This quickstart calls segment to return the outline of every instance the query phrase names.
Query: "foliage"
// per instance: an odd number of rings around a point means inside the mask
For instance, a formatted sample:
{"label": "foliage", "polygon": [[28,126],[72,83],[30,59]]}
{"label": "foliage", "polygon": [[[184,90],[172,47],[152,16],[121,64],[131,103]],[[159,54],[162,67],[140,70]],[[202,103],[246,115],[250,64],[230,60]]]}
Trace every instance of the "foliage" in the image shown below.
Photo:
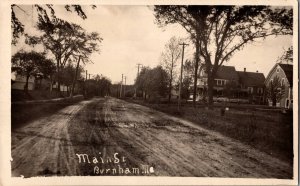
{"label": "foliage", "polygon": [[[16,45],[20,36],[24,34],[24,24],[20,21],[16,15],[16,9],[19,9],[25,13],[26,13],[26,11],[22,9],[19,5],[13,4],[11,6],[11,18],[12,38],[12,45]],[[52,4],[40,5],[35,4],[32,7],[38,15],[38,17],[42,17],[45,20],[49,20],[52,18],[56,18],[55,11],[55,10]],[[76,12],[81,19],[86,19],[87,17],[81,6],[82,5],[65,5],[64,7],[66,11],[72,12]],[[96,6],[92,4],[92,9],[96,8]]]}
{"label": "foliage", "polygon": [[164,52],[161,55],[161,62],[162,66],[166,71],[168,73],[168,77],[169,85],[168,84],[169,93],[168,91],[169,97],[169,101],[170,103],[172,88],[174,83],[174,79],[176,75],[176,71],[177,62],[180,57],[181,54],[180,39],[179,39],[174,36],[168,41],[168,42],[165,46]]}
{"label": "foliage", "polygon": [[21,50],[12,56],[12,71],[17,73],[18,74],[26,77],[26,82],[24,87],[24,91],[27,92],[28,90],[28,81],[31,76],[41,76],[46,77],[52,75],[55,69],[54,65],[51,60],[47,59],[44,54],[38,53],[34,51],[28,52],[23,51]]}
{"label": "foliage", "polygon": [[166,71],[160,66],[158,66],[152,69],[148,68],[143,68],[137,78],[136,82],[136,86],[141,90],[147,95],[151,97],[165,96],[167,93],[168,79],[168,75]]}
{"label": "foliage", "polygon": [[94,79],[90,79],[86,81],[86,92],[88,97],[96,96],[100,96],[102,97],[106,96],[110,94],[111,85],[111,80],[106,77],[97,75]]}
{"label": "foliage", "polygon": [[283,55],[279,58],[279,62],[282,63],[287,63],[285,62],[289,63],[293,63],[293,48],[292,46],[290,47],[285,51],[284,51]]}
{"label": "foliage", "polygon": [[[196,49],[195,58],[195,70],[194,89],[195,89],[197,80],[197,75],[199,60],[203,61],[208,75],[208,83],[209,103],[212,104],[213,88],[214,79],[219,67],[225,62],[229,60],[234,53],[242,49],[245,45],[253,42],[258,39],[263,39],[269,36],[273,35],[292,34],[292,10],[284,8],[278,9],[273,9],[267,6],[194,6],[184,5],[180,6],[176,5],[169,6],[157,5],[154,9],[156,20],[160,26],[164,26],[168,24],[178,23],[186,29],[195,45]],[[195,97],[195,91],[194,92],[194,99]]]}
{"label": "foliage", "polygon": [[184,64],[183,65],[183,72],[187,75],[193,75],[194,73],[195,68],[194,70],[195,62],[194,60],[186,60]]}
{"label": "foliage", "polygon": [[44,78],[45,79],[50,77],[51,79],[52,77],[56,71],[56,67],[52,60],[48,59],[47,59],[39,61],[38,70],[40,73],[38,74],[40,78]]}
{"label": "foliage", "polygon": [[[190,87],[192,83],[192,77],[188,76],[184,76],[182,82],[181,97],[181,98],[186,99],[188,99],[190,95]],[[179,85],[178,86],[179,88]]]}
{"label": "foliage", "polygon": [[150,71],[150,68],[148,67],[143,67],[138,75],[136,79],[135,85],[138,87],[136,88],[144,92],[146,89],[146,80],[148,71]]}
{"label": "foliage", "polygon": [[275,76],[269,83],[266,88],[266,94],[267,98],[271,100],[273,106],[276,106],[276,103],[282,99],[285,93],[285,85],[281,83],[281,81],[279,77],[277,76]]}
{"label": "foliage", "polygon": [[26,35],[26,40],[27,44],[34,45],[42,43],[46,50],[51,52],[54,56],[56,60],[57,76],[57,80],[60,87],[61,78],[60,77],[61,73],[60,72],[69,61],[79,63],[80,59],[84,64],[90,62],[89,59],[90,55],[94,52],[99,52],[99,44],[101,43],[102,39],[97,32],[88,33],[80,26],[75,24],[69,23],[63,20],[56,18],[49,20],[39,14],[39,20],[37,24],[38,29],[44,33],[40,36],[32,36]]}
{"label": "foliage", "polygon": [[[61,83],[67,86],[71,86],[75,77],[76,69],[76,68],[70,61],[60,72]],[[76,78],[78,79],[82,79],[85,78],[81,75],[84,71],[84,70],[82,66],[80,66],[78,71],[79,77]]]}
{"label": "foliage", "polygon": [[78,56],[82,56],[83,61],[88,61],[88,57],[94,52],[99,52],[99,45],[102,41],[102,39],[97,32],[88,33],[80,26],[76,24],[70,23],[63,20],[57,18],[50,20],[45,19],[41,16],[39,16],[39,20],[37,24],[38,29],[44,33],[40,36],[32,36],[26,35],[26,43],[33,45],[38,43],[42,43],[46,50],[51,51],[61,66],[64,66],[69,59],[78,59]]}

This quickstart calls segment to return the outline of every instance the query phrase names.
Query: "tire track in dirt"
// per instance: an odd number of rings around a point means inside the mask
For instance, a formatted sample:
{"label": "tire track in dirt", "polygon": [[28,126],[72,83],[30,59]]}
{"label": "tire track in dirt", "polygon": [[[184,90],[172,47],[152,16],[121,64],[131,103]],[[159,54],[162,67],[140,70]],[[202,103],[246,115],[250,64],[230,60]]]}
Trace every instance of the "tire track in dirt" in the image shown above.
{"label": "tire track in dirt", "polygon": [[[23,175],[26,177],[41,175],[59,175],[63,172],[72,172],[71,167],[72,163],[67,155],[73,152],[70,139],[67,130],[70,120],[83,108],[93,100],[88,101],[83,101],[77,104],[69,106],[59,111],[55,114],[32,122],[25,126],[12,132],[12,152],[11,152],[13,160],[11,164],[12,166],[12,176],[18,176]],[[62,150],[63,146],[70,144],[67,154]]]}
{"label": "tire track in dirt", "polygon": [[[97,98],[70,106],[49,117],[35,121],[18,130],[12,132],[12,172],[13,176],[23,175],[27,177],[33,176],[74,175],[95,175],[93,163],[79,163],[76,153],[83,153],[93,156],[101,156],[104,160],[116,153],[127,158],[126,162],[120,165],[127,167],[141,167],[141,165],[148,165],[154,167],[154,173],[145,175],[150,176],[191,176],[214,177],[229,177],[278,178],[288,178],[292,176],[291,168],[288,164],[250,147],[239,142],[223,136],[218,133],[204,129],[191,122],[171,116],[140,105],[129,103],[113,98]],[[111,163],[97,164],[101,168],[111,168],[117,165]]]}
{"label": "tire track in dirt", "polygon": [[[142,131],[136,132],[139,128],[138,126],[138,129],[136,129],[132,130],[128,129],[126,135],[130,137],[128,138],[134,139],[135,146],[138,146],[138,149],[142,149],[145,148],[151,151],[152,151],[152,157],[157,161],[159,160],[162,164],[170,166],[171,165],[172,166],[167,169],[172,170],[173,166],[178,166],[178,162],[181,162],[181,169],[184,169],[183,173],[178,172],[175,172],[171,174],[176,175],[191,176],[189,175],[198,176],[209,176],[204,172],[202,170],[202,174],[199,175],[199,172],[201,172],[201,168],[198,172],[198,174],[190,170],[196,170],[196,168],[198,168],[193,166],[193,162],[186,159],[185,157],[173,150],[175,148],[166,148],[166,143],[161,143],[164,145],[157,148],[156,146],[151,143],[151,141],[158,142],[162,142],[162,140],[157,138],[154,134],[153,136],[153,130],[151,131],[144,130],[142,136],[144,137],[148,137],[146,138],[140,139],[136,136],[141,136],[139,133],[142,133]],[[211,172],[215,171],[212,169],[207,165],[203,162],[202,161],[202,166],[206,166],[206,169],[210,171]],[[129,119],[134,117],[130,116],[125,117],[127,116],[122,115],[123,120],[125,118]],[[221,176],[216,172],[214,172],[214,176],[215,175]],[[161,151],[162,150],[160,149],[163,149],[167,152]],[[171,158],[170,155],[174,155]],[[170,171],[169,170],[169,174],[170,176]],[[184,164],[183,166],[183,162],[185,162]],[[124,132],[125,128],[123,131]],[[164,158],[167,157],[169,158]]]}
{"label": "tire track in dirt", "polygon": [[[154,162],[163,164],[163,167],[173,171],[166,173],[169,175],[200,176],[229,177],[253,177],[257,178],[261,177],[268,178],[288,178],[292,176],[290,165],[255,149],[214,132],[203,129],[190,122],[158,112],[143,106],[127,103],[121,100],[111,99],[106,106],[112,107],[116,107],[120,105],[125,105],[125,111],[115,111],[115,113],[110,113],[109,116],[114,118],[106,118],[111,122],[115,122],[115,126],[119,123],[129,123],[126,128],[119,127],[118,131],[136,148],[139,149],[139,153],[150,153],[149,157],[146,163],[153,164]],[[171,132],[165,127],[155,128],[157,123],[170,120],[172,120],[174,126],[169,126],[178,128]],[[187,134],[177,129],[187,128],[192,131],[200,131],[205,136],[196,136],[191,134]],[[182,138],[188,141],[183,150],[177,147],[178,143]],[[134,123],[137,127],[131,127],[130,123]],[[139,156],[132,151],[132,156]],[[164,174],[165,170],[157,170]],[[238,154],[242,151],[245,154]],[[171,133],[177,133],[177,136]],[[139,122],[142,126],[138,126]],[[128,139],[135,139],[131,141]]]}

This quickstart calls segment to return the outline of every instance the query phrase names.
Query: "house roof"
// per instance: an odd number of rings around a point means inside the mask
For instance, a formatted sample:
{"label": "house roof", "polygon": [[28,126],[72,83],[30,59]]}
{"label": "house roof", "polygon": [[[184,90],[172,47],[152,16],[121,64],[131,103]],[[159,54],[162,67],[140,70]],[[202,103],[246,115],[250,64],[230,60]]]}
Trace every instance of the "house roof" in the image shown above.
{"label": "house roof", "polygon": [[293,85],[293,65],[289,64],[278,64],[283,70],[285,74],[287,79],[292,87]]}
{"label": "house roof", "polygon": [[238,77],[239,79],[236,69],[235,71],[235,67],[231,66],[220,66],[218,69],[217,73],[216,74],[216,79],[220,79],[233,80],[238,80]]}
{"label": "house roof", "polygon": [[246,86],[264,86],[265,78],[264,74],[263,73],[251,72],[238,71],[239,79],[240,79],[240,83]]}

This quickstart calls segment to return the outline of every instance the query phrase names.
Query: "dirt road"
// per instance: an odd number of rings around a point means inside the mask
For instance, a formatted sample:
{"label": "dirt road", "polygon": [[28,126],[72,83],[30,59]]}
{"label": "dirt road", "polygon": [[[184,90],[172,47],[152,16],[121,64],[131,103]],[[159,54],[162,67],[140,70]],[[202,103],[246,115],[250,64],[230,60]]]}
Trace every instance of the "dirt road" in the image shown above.
{"label": "dirt road", "polygon": [[257,150],[219,134],[202,128],[193,123],[162,113],[146,107],[111,98],[97,98],[66,107],[55,114],[29,123],[24,127],[12,131],[12,176],[24,175],[25,177],[42,176],[89,175],[167,176],[234,177],[241,178],[245,177],[260,178],[292,178],[292,169],[290,165]]}

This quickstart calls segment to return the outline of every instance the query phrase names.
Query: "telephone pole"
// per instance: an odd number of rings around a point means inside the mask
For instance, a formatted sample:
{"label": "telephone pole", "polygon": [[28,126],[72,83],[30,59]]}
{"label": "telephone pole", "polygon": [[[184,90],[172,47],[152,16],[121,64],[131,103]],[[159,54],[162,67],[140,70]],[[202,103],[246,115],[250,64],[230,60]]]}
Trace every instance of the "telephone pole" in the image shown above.
{"label": "telephone pole", "polygon": [[122,89],[123,79],[123,75],[122,73],[122,78],[120,88],[120,99],[122,96]]}
{"label": "telephone pole", "polygon": [[140,67],[141,66],[143,65],[139,63],[137,64],[138,70],[138,72],[137,77],[139,75],[139,71]]}
{"label": "telephone pole", "polygon": [[[138,70],[137,77],[139,76],[140,65],[141,66],[143,65],[139,63],[137,64]],[[137,95],[137,87],[135,85],[135,91],[134,96],[136,99]],[[136,79],[137,79],[137,78],[136,78]]]}
{"label": "telephone pole", "polygon": [[182,82],[183,67],[184,54],[184,50],[186,45],[189,45],[187,44],[183,42],[184,43],[182,43],[178,45],[182,45],[183,49],[182,50],[182,59],[181,63],[180,78],[179,92],[178,107],[178,111],[181,105],[181,96]]}
{"label": "telephone pole", "polygon": [[125,81],[124,88],[124,99],[126,96],[126,76],[124,76]]}

